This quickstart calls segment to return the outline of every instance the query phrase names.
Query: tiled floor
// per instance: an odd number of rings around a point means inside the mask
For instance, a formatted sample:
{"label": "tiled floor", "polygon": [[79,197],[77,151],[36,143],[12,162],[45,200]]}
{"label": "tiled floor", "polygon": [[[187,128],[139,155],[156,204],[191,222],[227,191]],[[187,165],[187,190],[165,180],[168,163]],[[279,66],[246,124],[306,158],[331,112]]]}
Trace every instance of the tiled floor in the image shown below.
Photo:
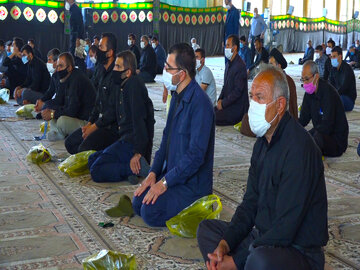
{"label": "tiled floor", "polygon": [[[82,259],[104,248],[135,254],[140,269],[204,269],[196,241],[192,239],[184,239],[171,235],[167,229],[151,228],[145,225],[139,217],[114,219],[115,227],[103,229],[98,226],[98,222],[111,220],[105,215],[104,210],[115,204],[121,194],[131,195],[135,188],[126,182],[117,184],[95,184],[88,175],[70,179],[56,168],[59,163],[67,155],[62,142],[51,143],[45,140],[43,144],[50,149],[53,155],[53,161],[39,166],[28,163],[25,158],[30,147],[38,143],[31,139],[38,134],[40,121],[19,119],[14,114],[15,108],[12,103],[0,106],[0,269],[80,269]],[[358,99],[354,111],[347,115],[350,127],[349,148],[341,158],[325,158],[327,188],[329,204],[329,218],[330,240],[326,250],[327,269],[360,269],[360,159],[356,154],[355,138],[360,136],[360,99]],[[221,218],[226,220],[230,219],[236,207],[242,199],[246,186],[247,172],[254,139],[245,137],[231,127],[217,127],[216,134],[214,177],[214,192],[221,197],[224,208]],[[165,106],[162,102],[161,76],[157,76],[155,84],[148,84],[149,94],[154,103],[156,120],[154,144],[154,150],[158,149],[166,117]],[[219,94],[223,83],[224,63],[223,58],[215,57],[206,60],[216,79]],[[299,82],[301,67],[290,64],[286,72],[295,79],[297,87],[298,101],[300,105],[304,93]],[[295,63],[299,55],[292,54],[285,57]],[[358,90],[360,86],[357,78]]]}

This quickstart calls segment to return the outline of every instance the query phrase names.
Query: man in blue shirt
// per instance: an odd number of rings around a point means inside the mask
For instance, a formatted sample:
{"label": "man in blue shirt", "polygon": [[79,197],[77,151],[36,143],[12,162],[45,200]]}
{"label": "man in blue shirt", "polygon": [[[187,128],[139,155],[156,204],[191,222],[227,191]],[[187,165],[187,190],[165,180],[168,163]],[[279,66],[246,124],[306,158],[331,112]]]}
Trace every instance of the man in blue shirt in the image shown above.
{"label": "man in blue shirt", "polygon": [[151,168],[147,177],[134,193],[133,206],[135,213],[142,217],[149,226],[165,226],[165,222],[198,199],[212,193],[215,128],[215,119],[212,105],[206,93],[200,87],[195,80],[195,55],[191,45],[184,43],[171,46],[167,59],[163,76],[164,84],[174,86],[176,90],[173,95],[167,120],[159,150],[157,151]]}
{"label": "man in blue shirt", "polygon": [[251,52],[247,44],[245,36],[241,36],[240,39],[240,47],[239,54],[243,61],[244,61],[247,70],[249,69],[252,63],[251,58]]}
{"label": "man in blue shirt", "polygon": [[303,65],[306,61],[310,60],[313,61],[314,55],[314,48],[312,46],[312,42],[310,39],[307,44],[307,47],[304,54],[304,57],[299,59],[299,65]]}
{"label": "man in blue shirt", "polygon": [[263,17],[258,14],[258,9],[256,8],[254,8],[254,12],[249,37],[249,42],[251,42],[251,63],[252,61],[253,63],[256,52],[255,54],[255,45],[254,43],[256,38],[260,38],[262,43],[264,43],[263,42],[265,31],[267,28],[267,26],[265,22]]}
{"label": "man in blue shirt", "polygon": [[[360,54],[358,50],[356,50],[355,46],[351,46],[344,59],[346,61],[347,61],[350,66],[354,68],[359,68],[360,66]],[[346,59],[349,57],[349,60]]]}
{"label": "man in blue shirt", "polygon": [[163,72],[164,67],[166,59],[166,52],[162,45],[159,42],[158,38],[155,36],[153,36],[151,42],[152,42],[152,46],[155,52],[157,59],[157,69],[156,74],[162,74]]}
{"label": "man in blue shirt", "polygon": [[[239,12],[234,5],[233,5],[231,0],[225,0],[225,4],[228,11],[227,11],[225,24],[224,28],[225,32],[224,39],[224,44],[225,44],[228,37],[233,34],[238,35],[239,35],[239,21],[240,17]],[[226,64],[228,60],[225,56],[225,62]]]}

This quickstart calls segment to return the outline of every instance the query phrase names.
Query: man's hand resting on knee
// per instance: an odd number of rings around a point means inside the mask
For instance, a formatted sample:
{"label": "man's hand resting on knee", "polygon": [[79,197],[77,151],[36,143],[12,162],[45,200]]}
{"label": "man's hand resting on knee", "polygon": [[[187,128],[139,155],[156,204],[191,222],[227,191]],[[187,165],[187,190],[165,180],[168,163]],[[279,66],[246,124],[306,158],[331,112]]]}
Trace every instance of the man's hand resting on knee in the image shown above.
{"label": "man's hand resting on knee", "polygon": [[156,174],[154,172],[150,172],[146,179],[141,183],[139,187],[135,190],[134,195],[137,196],[141,196],[142,193],[149,187],[153,186],[156,182]]}
{"label": "man's hand resting on knee", "polygon": [[230,249],[226,241],[222,239],[219,243],[218,247],[215,249],[213,253],[208,253],[208,258],[210,259],[210,263],[208,260],[206,263],[207,269],[210,270],[235,270],[237,269],[233,259],[231,256],[227,255],[230,251]]}
{"label": "man's hand resting on knee", "polygon": [[82,128],[82,136],[84,140],[92,133],[98,129],[98,128],[95,123],[93,124],[89,123],[83,127]]}
{"label": "man's hand resting on knee", "polygon": [[141,154],[138,153],[136,154],[131,158],[130,163],[130,167],[132,172],[136,175],[138,175],[140,173],[141,167],[140,162]]}

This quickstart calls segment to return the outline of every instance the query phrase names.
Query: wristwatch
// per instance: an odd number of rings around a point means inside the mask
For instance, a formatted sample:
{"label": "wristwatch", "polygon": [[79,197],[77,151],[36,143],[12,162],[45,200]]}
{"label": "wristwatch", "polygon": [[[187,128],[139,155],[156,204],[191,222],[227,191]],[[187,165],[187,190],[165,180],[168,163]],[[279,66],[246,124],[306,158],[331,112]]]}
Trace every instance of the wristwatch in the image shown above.
{"label": "wristwatch", "polygon": [[163,185],[167,188],[168,188],[168,186],[167,182],[165,178],[163,178],[162,181]]}
{"label": "wristwatch", "polygon": [[51,119],[55,118],[54,117],[54,111],[51,111]]}

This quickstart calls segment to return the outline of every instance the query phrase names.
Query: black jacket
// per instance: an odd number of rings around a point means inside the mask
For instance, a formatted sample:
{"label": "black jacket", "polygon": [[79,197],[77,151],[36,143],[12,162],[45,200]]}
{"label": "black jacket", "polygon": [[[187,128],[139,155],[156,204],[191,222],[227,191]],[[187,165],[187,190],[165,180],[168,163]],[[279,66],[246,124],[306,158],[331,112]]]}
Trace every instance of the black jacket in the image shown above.
{"label": "black jacket", "polygon": [[96,63],[94,67],[94,72],[91,78],[91,81],[95,88],[96,89],[98,89],[99,83],[100,80],[104,69],[103,65],[97,62]]}
{"label": "black jacket", "polygon": [[90,123],[95,123],[98,128],[109,128],[116,132],[117,128],[116,120],[116,116],[114,112],[115,108],[113,102],[116,97],[115,92],[112,81],[112,71],[114,67],[115,62],[113,62],[106,71],[104,66],[99,66],[99,77],[98,86],[96,90],[96,99],[94,107],[90,115],[89,120]]}
{"label": "black jacket", "polygon": [[329,80],[330,74],[332,68],[331,61],[330,57],[329,56],[325,63],[325,66],[324,75],[323,79],[327,81]]}
{"label": "black jacket", "polygon": [[22,87],[29,88],[34,91],[40,92],[41,93],[45,93],[49,86],[50,82],[50,75],[46,66],[44,62],[36,56],[34,56],[31,62],[28,63],[27,75]]}
{"label": "black jacket", "polygon": [[21,59],[22,58],[14,57],[11,60],[8,56],[4,61],[3,65],[9,68],[8,69],[5,73],[4,73],[9,80],[10,82],[10,89],[12,93],[16,87],[22,85],[26,78],[27,72],[27,68],[28,64],[24,65]]}
{"label": "black jacket", "polygon": [[140,71],[145,71],[152,75],[153,77],[154,78],[155,78],[157,69],[157,60],[155,52],[153,48],[148,44],[142,51],[140,61],[140,65],[139,67]]}
{"label": "black jacket", "polygon": [[132,144],[134,148],[134,154],[137,153],[141,154],[150,164],[151,158],[151,153],[153,144],[154,128],[155,121],[154,118],[154,110],[152,102],[148,96],[148,92],[146,87],[142,80],[138,76],[134,75],[127,80],[122,87],[116,85],[116,117],[118,126],[119,138]]}
{"label": "black jacket", "polygon": [[38,57],[40,59],[44,61],[44,58],[43,60],[42,55],[40,51],[35,47],[33,49],[34,55]]}
{"label": "black jacket", "polygon": [[[279,124],[269,145],[265,137],[258,138],[254,146],[245,195],[242,202],[238,207],[224,236],[232,252],[250,232],[254,225],[259,231],[259,237],[253,242],[253,246],[273,246],[288,247],[294,245],[305,248],[310,248],[326,246],[328,239],[327,214],[327,196],[324,175],[324,170],[321,153],[310,134],[302,127],[286,112]],[[239,257],[233,256],[235,263],[239,266],[241,262]]]}
{"label": "black jacket", "polygon": [[299,121],[302,126],[306,126],[311,119],[315,129],[320,133],[334,137],[342,154],[347,149],[348,143],[348,137],[349,129],[347,120],[343,105],[338,93],[334,87],[320,78],[317,92],[310,95],[305,93],[302,104]]}
{"label": "black jacket", "polygon": [[249,70],[251,70],[260,65],[262,62],[267,64],[269,61],[269,54],[267,50],[263,47],[262,48],[261,53],[257,53],[256,56],[254,63],[249,67]]}
{"label": "black jacket", "polygon": [[355,102],[357,96],[356,87],[355,77],[353,69],[344,61],[342,61],[341,65],[339,69],[339,70],[336,68],[332,68],[330,74],[330,83],[337,89],[340,96],[342,95],[346,95],[347,96]]}
{"label": "black jacket", "polygon": [[95,101],[95,90],[91,82],[85,74],[81,71],[75,68],[71,73],[69,77],[63,82],[60,84],[63,84],[62,91],[55,96],[54,100],[54,104],[61,107],[54,112],[54,118],[57,119],[61,116],[67,116],[83,120],[87,120],[92,109],[93,109]]}
{"label": "black jacket", "polygon": [[63,86],[63,84],[61,84],[59,79],[57,75],[57,72],[55,72],[51,78],[49,87],[41,99],[44,102],[51,100],[55,93],[58,94],[59,94],[60,85],[61,86]]}
{"label": "black jacket", "polygon": [[130,47],[130,51],[131,51],[135,54],[137,62],[137,67],[139,70],[140,64],[140,60],[141,54],[139,49],[137,45],[133,45]]}
{"label": "black jacket", "polygon": [[[229,115],[232,115],[233,120],[237,121],[241,121],[242,117],[248,110],[249,106],[248,89],[247,74],[246,67],[241,57],[237,54],[233,60],[234,61],[229,61],[226,65],[224,77],[224,84],[221,93],[219,97],[222,101],[222,106],[224,110],[230,111]],[[231,119],[228,120],[231,121]]]}
{"label": "black jacket", "polygon": [[84,28],[83,19],[82,15],[81,10],[77,5],[78,4],[74,4],[70,7],[70,11],[69,9],[71,15],[70,18],[70,33],[78,38],[84,38]]}

